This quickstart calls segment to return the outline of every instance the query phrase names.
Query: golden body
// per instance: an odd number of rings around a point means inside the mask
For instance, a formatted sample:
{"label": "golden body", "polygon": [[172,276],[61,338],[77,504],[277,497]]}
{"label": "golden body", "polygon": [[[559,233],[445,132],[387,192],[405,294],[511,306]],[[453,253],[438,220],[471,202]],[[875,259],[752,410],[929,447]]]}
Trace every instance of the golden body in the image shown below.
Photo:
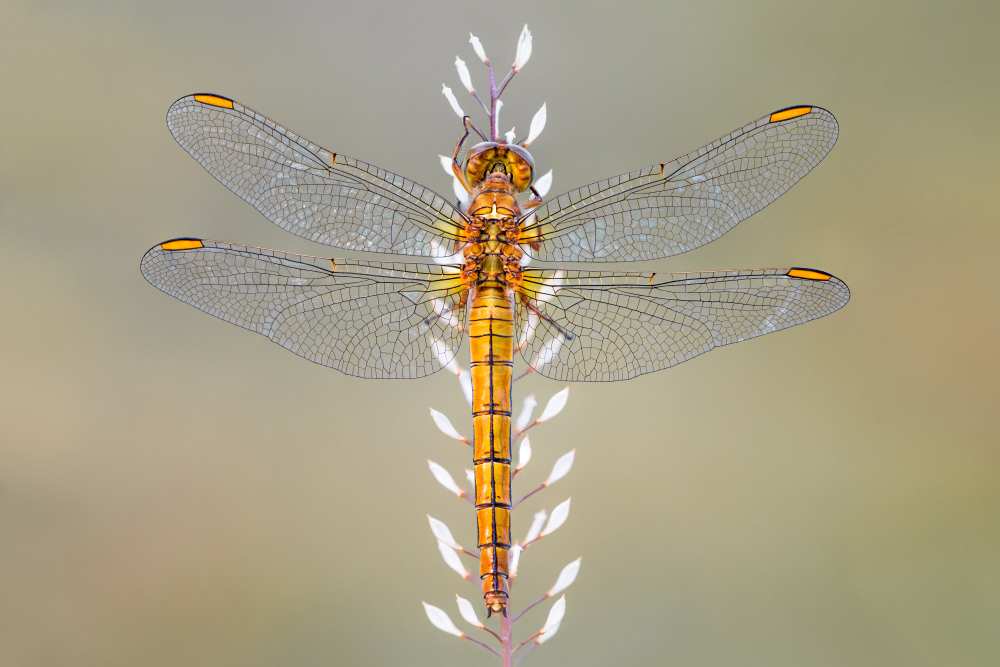
{"label": "golden body", "polygon": [[509,570],[511,490],[511,388],[514,348],[514,286],[519,281],[522,252],[515,243],[520,212],[514,193],[514,186],[505,173],[493,173],[476,187],[468,211],[471,222],[467,230],[469,242],[464,251],[463,276],[470,288],[469,332],[473,394],[472,408],[474,431],[475,498],[480,554],[480,574],[485,603],[490,612],[506,613]]}

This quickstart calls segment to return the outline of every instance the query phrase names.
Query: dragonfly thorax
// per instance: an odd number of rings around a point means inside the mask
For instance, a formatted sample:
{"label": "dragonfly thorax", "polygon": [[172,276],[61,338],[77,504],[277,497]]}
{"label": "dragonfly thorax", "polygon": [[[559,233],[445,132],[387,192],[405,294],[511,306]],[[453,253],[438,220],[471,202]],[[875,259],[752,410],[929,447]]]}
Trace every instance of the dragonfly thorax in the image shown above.
{"label": "dragonfly thorax", "polygon": [[520,263],[524,253],[517,245],[519,208],[511,181],[505,174],[496,171],[477,187],[468,210],[469,222],[466,228],[467,244],[463,252],[465,260],[463,273],[468,283],[481,284],[485,282],[506,283],[517,280],[520,275]]}

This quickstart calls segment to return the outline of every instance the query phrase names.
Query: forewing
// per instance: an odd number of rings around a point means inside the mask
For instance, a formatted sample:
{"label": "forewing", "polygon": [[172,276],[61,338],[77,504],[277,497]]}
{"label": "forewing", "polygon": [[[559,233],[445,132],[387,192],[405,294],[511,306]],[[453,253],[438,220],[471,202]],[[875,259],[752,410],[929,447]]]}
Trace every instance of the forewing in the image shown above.
{"label": "forewing", "polygon": [[518,298],[518,343],[525,361],[540,374],[561,381],[620,381],[673,366],[717,347],[771,333],[830,314],[846,304],[850,293],[844,282],[824,272],[800,267],[678,274],[607,273],[533,269],[525,271]]}
{"label": "forewing", "polygon": [[141,272],[150,283],[170,295],[212,315],[265,336],[298,355],[353,376],[368,378],[419,378],[435,372],[451,361],[463,338],[465,311],[459,305],[463,288],[455,266],[344,261],[282,253],[271,250],[198,239],[178,239],[153,246],[141,260]]}
{"label": "forewing", "polygon": [[312,241],[349,250],[440,257],[452,255],[464,227],[464,216],[443,198],[423,186],[362,161],[333,152],[303,138],[238,102],[217,95],[197,94],[178,99],[167,111],[167,125],[177,142],[214,177],[280,227]]}
{"label": "forewing", "polygon": [[835,117],[828,111],[816,106],[799,106],[771,113],[673,162],[653,165],[564,193],[543,205],[525,220],[522,242],[530,256],[543,261],[599,261],[612,262],[659,259],[688,251],[714,240],[778,198],[822,160],[835,144],[839,130]]}

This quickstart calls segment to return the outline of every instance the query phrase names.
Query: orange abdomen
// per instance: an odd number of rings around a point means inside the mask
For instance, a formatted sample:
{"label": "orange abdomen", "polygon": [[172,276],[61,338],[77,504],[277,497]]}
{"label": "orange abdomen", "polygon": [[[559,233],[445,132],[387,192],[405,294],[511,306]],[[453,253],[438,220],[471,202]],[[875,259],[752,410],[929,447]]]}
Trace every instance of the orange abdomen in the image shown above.
{"label": "orange abdomen", "polygon": [[503,286],[497,283],[487,283],[474,287],[469,316],[469,332],[473,389],[473,405],[475,484],[475,498],[480,554],[480,572],[485,603],[490,613],[506,611],[508,595],[508,557],[511,545],[510,528],[511,493],[511,385],[513,366],[513,326],[512,303]]}

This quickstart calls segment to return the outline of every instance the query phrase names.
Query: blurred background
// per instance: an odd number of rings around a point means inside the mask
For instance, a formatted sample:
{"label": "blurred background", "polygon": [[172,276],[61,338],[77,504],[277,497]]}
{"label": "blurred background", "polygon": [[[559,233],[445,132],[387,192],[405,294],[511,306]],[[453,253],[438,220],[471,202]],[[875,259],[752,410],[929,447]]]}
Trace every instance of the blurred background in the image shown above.
{"label": "blurred background", "polygon": [[[456,52],[473,64],[467,33],[475,30],[496,62],[509,63],[523,22],[535,33],[534,56],[507,94],[503,125],[525,131],[534,110],[546,100],[550,123],[533,151],[541,171],[555,168],[553,193],[682,154],[775,109],[803,101],[829,107],[841,121],[841,140],[828,159],[778,203],[712,245],[656,267],[677,270],[797,264],[827,269],[848,281],[854,298],[846,309],[820,322],[723,350],[631,383],[573,386],[566,412],[532,436],[537,459],[518,481],[523,490],[544,477],[557,455],[577,447],[574,473],[515,514],[515,534],[522,535],[534,510],[574,497],[568,525],[524,556],[517,596],[523,603],[550,585],[565,562],[584,556],[559,637],[532,655],[529,664],[724,666],[996,665],[1000,657],[1000,493],[997,419],[1000,313],[995,274],[998,226],[997,2],[657,2],[494,3],[54,2],[13,0],[0,26],[3,156],[0,162],[0,359],[0,664],[13,666],[490,665],[485,654],[432,629],[420,608],[421,599],[453,611],[455,591],[476,600],[476,591],[442,566],[424,515],[439,515],[467,543],[473,540],[471,512],[432,482],[424,460],[433,457],[461,476],[469,452],[438,435],[426,411],[434,405],[468,433],[467,408],[452,376],[375,383],[343,377],[167,297],[143,282],[136,265],[147,247],[169,237],[193,235],[324,255],[333,252],[284,233],[220,186],[174,143],[163,124],[166,107],[184,93],[207,90],[237,98],[313,140],[450,193],[435,156],[452,150],[459,127],[439,91],[443,80],[459,90],[452,65]],[[546,399],[562,386],[533,377],[514,389]],[[543,606],[520,627],[525,634],[542,624]]]}

